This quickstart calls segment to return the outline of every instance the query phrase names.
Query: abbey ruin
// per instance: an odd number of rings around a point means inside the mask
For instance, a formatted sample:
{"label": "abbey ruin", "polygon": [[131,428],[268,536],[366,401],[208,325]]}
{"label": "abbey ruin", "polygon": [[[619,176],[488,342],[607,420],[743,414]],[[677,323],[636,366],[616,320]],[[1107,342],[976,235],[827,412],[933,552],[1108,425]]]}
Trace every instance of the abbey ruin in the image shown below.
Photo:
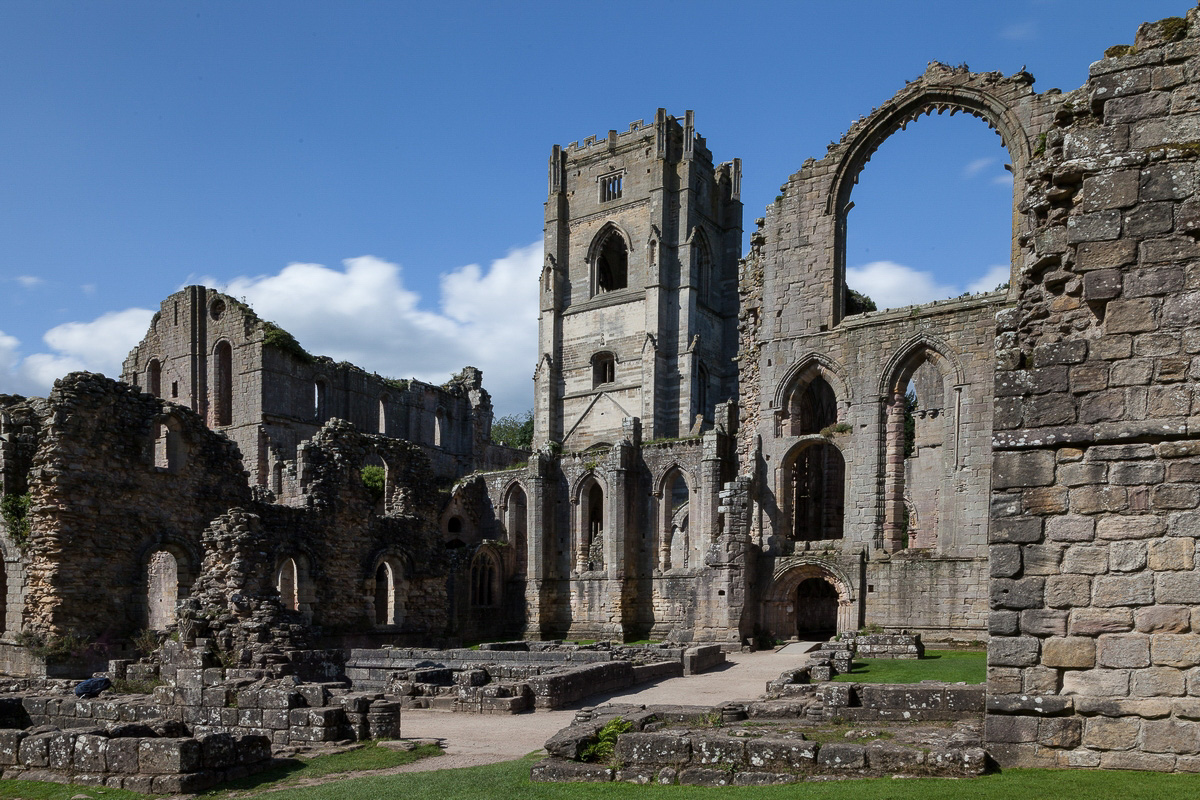
{"label": "abbey ruin", "polygon": [[[1142,25],[1132,45],[1110,48],[1078,90],[1035,92],[1031,74],[976,73],[935,63],[786,180],[742,250],[741,160],[716,161],[688,110],[551,150],[545,220],[532,452],[491,442],[492,407],[480,371],[467,367],[444,386],[388,379],[312,354],[236,299],[196,285],[169,296],[116,381],[82,372],[66,376],[45,399],[0,395],[0,484],[4,497],[0,666],[13,675],[46,669],[30,642],[100,641],[120,650],[138,630],[180,631],[250,648],[273,626],[304,628],[323,647],[427,646],[503,638],[661,639],[729,647],[870,628],[919,632],[927,641],[988,642],[987,750],[1001,764],[1200,770],[1200,427],[1200,14]],[[1006,289],[901,309],[860,311],[846,287],[845,225],[858,175],[880,144],[920,115],[971,113],[1002,137],[1014,173],[1011,281]],[[906,393],[917,394],[913,431],[906,434]]]}

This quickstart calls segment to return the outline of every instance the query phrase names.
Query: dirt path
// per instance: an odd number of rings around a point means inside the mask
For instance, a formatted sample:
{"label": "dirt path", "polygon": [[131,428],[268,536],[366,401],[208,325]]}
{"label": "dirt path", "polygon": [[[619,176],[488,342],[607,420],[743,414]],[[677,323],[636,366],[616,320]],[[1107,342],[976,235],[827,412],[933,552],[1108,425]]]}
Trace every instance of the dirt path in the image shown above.
{"label": "dirt path", "polygon": [[[443,743],[447,756],[423,760],[377,774],[423,771],[473,766],[515,759],[542,748],[544,742],[573,719],[575,706],[567,710],[499,716],[419,710],[404,711],[401,734],[406,738],[436,739]],[[757,698],[764,693],[766,683],[785,670],[803,663],[807,656],[793,648],[787,654],[771,651],[729,654],[727,666],[695,676],[669,679],[623,692],[591,696],[577,706],[594,706],[606,703],[716,705],[729,701]]]}

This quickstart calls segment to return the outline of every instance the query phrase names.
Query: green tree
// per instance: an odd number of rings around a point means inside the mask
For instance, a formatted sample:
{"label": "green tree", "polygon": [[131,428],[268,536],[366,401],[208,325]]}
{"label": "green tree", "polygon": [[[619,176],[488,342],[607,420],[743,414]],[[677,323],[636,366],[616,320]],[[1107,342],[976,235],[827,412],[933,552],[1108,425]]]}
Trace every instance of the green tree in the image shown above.
{"label": "green tree", "polygon": [[494,420],[491,428],[492,442],[523,450],[531,449],[534,429],[533,410],[528,410],[521,413],[503,416]]}

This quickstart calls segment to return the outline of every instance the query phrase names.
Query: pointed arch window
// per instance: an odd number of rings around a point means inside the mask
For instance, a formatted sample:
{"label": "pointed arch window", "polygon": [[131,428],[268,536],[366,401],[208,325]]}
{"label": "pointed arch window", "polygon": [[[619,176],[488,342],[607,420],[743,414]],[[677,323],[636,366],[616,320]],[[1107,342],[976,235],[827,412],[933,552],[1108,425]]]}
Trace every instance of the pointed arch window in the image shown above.
{"label": "pointed arch window", "polygon": [[596,252],[594,267],[594,293],[599,294],[628,288],[628,247],[623,236],[613,227],[608,231]]}
{"label": "pointed arch window", "polygon": [[609,352],[602,352],[594,355],[592,359],[593,375],[593,388],[608,384],[615,383],[615,356]]}

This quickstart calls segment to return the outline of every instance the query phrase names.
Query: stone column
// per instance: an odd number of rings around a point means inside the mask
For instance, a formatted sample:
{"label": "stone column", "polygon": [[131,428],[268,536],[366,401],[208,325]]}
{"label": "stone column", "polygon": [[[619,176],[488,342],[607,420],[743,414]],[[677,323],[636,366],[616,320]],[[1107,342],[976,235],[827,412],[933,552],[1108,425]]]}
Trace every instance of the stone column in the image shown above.
{"label": "stone column", "polygon": [[903,393],[896,391],[885,401],[884,466],[885,475],[884,486],[884,511],[883,546],[886,551],[893,552],[902,548],[902,522],[904,511],[904,477],[905,457],[904,450],[905,398]]}

